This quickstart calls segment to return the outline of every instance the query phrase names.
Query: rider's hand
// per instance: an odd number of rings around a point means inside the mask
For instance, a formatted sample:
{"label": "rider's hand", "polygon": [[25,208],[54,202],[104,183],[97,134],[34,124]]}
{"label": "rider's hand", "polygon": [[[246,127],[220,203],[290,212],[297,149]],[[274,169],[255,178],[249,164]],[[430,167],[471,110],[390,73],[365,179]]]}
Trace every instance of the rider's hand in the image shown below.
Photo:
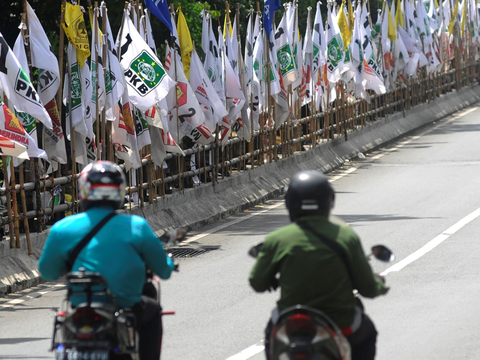
{"label": "rider's hand", "polygon": [[269,292],[275,291],[278,287],[279,285],[278,280],[277,278],[273,278],[275,279],[273,280],[271,286],[266,290]]}

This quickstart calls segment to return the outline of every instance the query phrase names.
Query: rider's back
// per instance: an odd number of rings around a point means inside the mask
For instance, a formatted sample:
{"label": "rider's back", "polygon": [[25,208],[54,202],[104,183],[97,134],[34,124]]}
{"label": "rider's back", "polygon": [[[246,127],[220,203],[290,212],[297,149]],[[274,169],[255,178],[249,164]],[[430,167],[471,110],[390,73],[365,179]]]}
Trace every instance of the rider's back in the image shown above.
{"label": "rider's back", "polygon": [[[146,272],[145,264],[162,278],[169,278],[172,269],[167,266],[159,266],[166,263],[164,259],[166,255],[160,242],[143,218],[133,215],[118,214],[107,222],[79,254],[75,262],[72,270],[76,271],[82,267],[89,271],[99,272],[107,281],[110,290],[116,297],[117,304],[121,307],[130,307],[140,301]],[[54,280],[66,271],[65,264],[73,249],[97,223],[114,209],[108,207],[97,207],[90,209],[83,213],[68,217],[58,222],[52,227],[39,262],[39,269],[43,277],[47,280]]]}

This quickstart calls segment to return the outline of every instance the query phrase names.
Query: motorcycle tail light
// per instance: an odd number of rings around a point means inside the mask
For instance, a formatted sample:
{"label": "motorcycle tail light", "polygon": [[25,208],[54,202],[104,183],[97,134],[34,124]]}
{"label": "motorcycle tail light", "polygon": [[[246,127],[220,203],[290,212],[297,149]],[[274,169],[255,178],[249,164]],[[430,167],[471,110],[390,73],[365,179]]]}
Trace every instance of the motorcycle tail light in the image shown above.
{"label": "motorcycle tail light", "polygon": [[77,308],[73,316],[74,323],[75,322],[96,321],[100,321],[100,318],[93,308],[89,307],[84,307],[80,308]]}
{"label": "motorcycle tail light", "polygon": [[[288,334],[299,331],[303,331],[315,333],[316,331],[316,327],[312,319],[309,315],[303,314],[294,314],[289,317],[287,321],[286,328],[286,333]],[[302,354],[297,354],[300,355]]]}
{"label": "motorcycle tail light", "polygon": [[93,338],[93,333],[77,333],[76,335],[77,339],[82,340],[92,340]]}

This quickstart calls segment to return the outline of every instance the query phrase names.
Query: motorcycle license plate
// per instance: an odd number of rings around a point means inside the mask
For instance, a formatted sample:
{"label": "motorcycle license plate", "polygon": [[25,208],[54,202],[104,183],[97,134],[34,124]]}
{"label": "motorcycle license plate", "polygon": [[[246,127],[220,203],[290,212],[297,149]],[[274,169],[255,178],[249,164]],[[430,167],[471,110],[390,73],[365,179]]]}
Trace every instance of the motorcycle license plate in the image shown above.
{"label": "motorcycle license plate", "polygon": [[57,352],[56,360],[109,360],[109,355],[108,351],[99,350],[85,351],[79,351],[75,350],[73,351],[61,352]]}

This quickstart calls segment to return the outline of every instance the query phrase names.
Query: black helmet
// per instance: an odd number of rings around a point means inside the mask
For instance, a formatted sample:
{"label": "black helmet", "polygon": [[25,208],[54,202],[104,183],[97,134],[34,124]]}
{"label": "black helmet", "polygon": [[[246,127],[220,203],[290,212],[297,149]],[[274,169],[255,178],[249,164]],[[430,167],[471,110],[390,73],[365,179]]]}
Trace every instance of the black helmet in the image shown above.
{"label": "black helmet", "polygon": [[285,194],[286,205],[289,212],[291,221],[296,221],[299,216],[304,215],[316,215],[328,216],[333,205],[334,199],[334,191],[327,178],[321,172],[312,170],[298,172],[292,177]]}
{"label": "black helmet", "polygon": [[117,165],[108,161],[97,161],[86,166],[79,176],[78,184],[79,186],[79,198],[81,207],[86,210],[94,206],[108,205],[116,209],[120,208],[124,202],[126,182],[125,176],[121,168]]}

